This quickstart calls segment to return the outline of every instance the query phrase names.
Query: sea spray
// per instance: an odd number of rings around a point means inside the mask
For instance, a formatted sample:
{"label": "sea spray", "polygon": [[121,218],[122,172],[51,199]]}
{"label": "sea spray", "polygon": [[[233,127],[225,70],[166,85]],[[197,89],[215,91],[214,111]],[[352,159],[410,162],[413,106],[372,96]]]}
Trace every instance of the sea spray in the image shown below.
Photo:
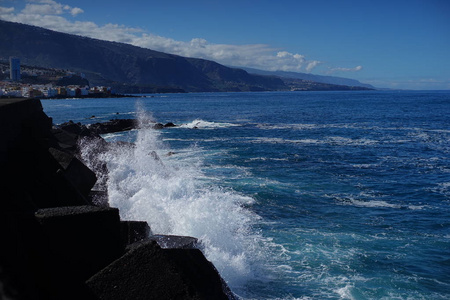
{"label": "sea spray", "polygon": [[[122,219],[147,221],[154,234],[184,235],[199,238],[200,247],[206,256],[216,267],[233,290],[242,288],[248,280],[254,278],[255,270],[265,256],[263,236],[253,227],[260,218],[248,208],[255,200],[231,190],[217,186],[202,173],[202,150],[194,146],[176,154],[161,140],[161,131],[155,130],[149,125],[154,119],[140,108],[137,114],[139,126],[134,143],[110,143],[108,150],[98,155],[100,160],[106,163],[108,169],[107,186],[110,206],[119,208]],[[83,148],[84,157],[88,153],[96,150],[96,146],[85,144]]]}

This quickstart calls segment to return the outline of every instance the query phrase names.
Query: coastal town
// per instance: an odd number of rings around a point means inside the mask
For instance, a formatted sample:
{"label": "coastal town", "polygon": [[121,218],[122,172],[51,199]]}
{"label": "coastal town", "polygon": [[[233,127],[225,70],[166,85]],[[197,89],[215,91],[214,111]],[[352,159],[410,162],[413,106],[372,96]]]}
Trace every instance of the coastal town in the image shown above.
{"label": "coastal town", "polygon": [[38,67],[21,66],[20,59],[16,57],[10,57],[8,63],[4,62],[0,62],[0,98],[75,98],[94,97],[98,98],[109,97],[115,94],[110,87],[100,86],[90,86],[88,81],[83,73],[78,73],[67,70],[42,68]]}

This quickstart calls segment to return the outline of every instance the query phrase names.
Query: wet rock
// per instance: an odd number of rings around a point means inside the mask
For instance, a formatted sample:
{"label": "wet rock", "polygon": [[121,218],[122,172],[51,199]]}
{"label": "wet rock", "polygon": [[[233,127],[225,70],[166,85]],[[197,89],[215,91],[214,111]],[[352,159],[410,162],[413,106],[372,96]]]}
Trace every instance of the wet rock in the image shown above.
{"label": "wet rock", "polygon": [[58,126],[58,128],[65,131],[66,132],[74,134],[83,136],[88,135],[88,131],[89,132],[86,126],[81,124],[82,123],[74,123],[71,119],[70,121],[63,123]]}
{"label": "wet rock", "polygon": [[99,134],[103,134],[131,130],[137,127],[137,125],[136,120],[132,119],[114,119],[109,121],[101,123],[97,123],[93,124],[87,126],[88,129],[94,133]]}
{"label": "wet rock", "polygon": [[164,125],[160,123],[157,123],[153,125],[153,129],[163,129],[164,127]]}

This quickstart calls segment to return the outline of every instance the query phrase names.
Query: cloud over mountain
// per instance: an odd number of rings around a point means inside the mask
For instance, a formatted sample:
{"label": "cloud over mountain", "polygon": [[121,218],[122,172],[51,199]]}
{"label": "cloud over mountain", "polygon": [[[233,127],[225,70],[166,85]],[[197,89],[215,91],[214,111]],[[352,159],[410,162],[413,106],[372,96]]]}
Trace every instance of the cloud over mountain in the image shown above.
{"label": "cloud over mountain", "polygon": [[268,70],[299,71],[310,72],[322,62],[308,59],[303,55],[275,49],[265,44],[253,44],[241,45],[219,44],[210,43],[206,40],[201,38],[194,38],[189,41],[179,41],[150,33],[140,29],[116,24],[108,24],[101,26],[92,22],[84,21],[78,21],[73,18],[85,11],[81,8],[65,5],[52,0],[36,0],[27,4],[19,13],[12,7],[0,7],[0,19],[42,27],[61,32],[105,40],[126,43],[141,47],[178,55],[213,60],[226,65],[243,66]]}
{"label": "cloud over mountain", "polygon": [[361,70],[364,68],[361,66],[357,66],[353,68],[346,68],[340,67],[336,68],[332,68],[328,70],[327,74],[331,74],[341,72],[356,72]]}

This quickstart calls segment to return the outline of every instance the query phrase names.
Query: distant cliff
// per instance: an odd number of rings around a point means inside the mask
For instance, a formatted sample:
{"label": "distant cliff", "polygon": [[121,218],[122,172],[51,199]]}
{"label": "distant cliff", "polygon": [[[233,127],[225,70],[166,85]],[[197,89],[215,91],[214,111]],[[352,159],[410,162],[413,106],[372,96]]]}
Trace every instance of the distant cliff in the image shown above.
{"label": "distant cliff", "polygon": [[352,87],[360,87],[370,89],[375,89],[372,85],[359,82],[358,80],[340,77],[332,76],[326,76],[318,75],[307,73],[294,72],[278,71],[267,71],[250,68],[241,68],[251,74],[270,76],[276,76],[281,78],[296,79],[318,83],[323,83],[333,85],[342,85]]}

